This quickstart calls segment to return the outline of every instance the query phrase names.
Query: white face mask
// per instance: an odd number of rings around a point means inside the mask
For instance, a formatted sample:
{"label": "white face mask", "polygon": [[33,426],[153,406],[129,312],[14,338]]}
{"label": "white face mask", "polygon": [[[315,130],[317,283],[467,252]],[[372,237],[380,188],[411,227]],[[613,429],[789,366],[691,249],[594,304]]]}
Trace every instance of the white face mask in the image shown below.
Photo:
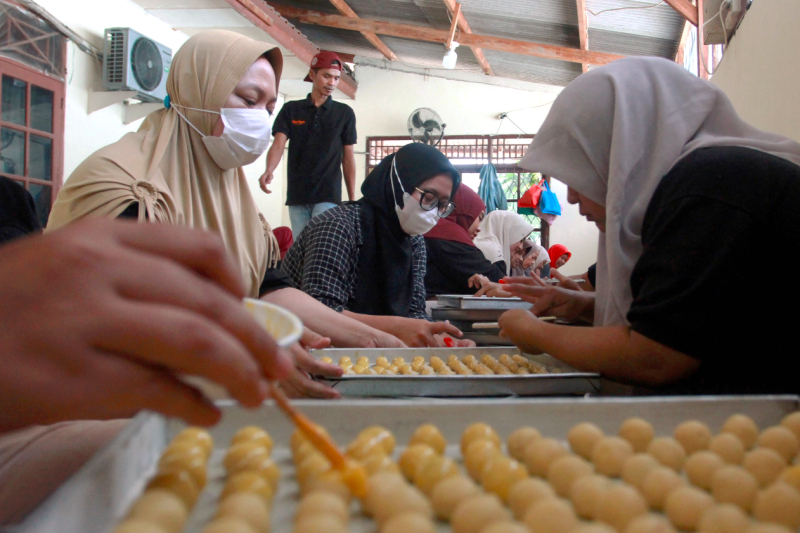
{"label": "white face mask", "polygon": [[[172,105],[183,119],[202,136],[203,143],[214,161],[223,171],[247,165],[252,163],[265,152],[269,145],[271,129],[271,118],[268,112],[263,109],[231,108],[222,108],[219,113],[212,111]],[[179,111],[177,107],[220,114],[224,127],[223,134],[219,138],[212,135],[205,135],[196,127]]]}
{"label": "white face mask", "polygon": [[424,234],[431,230],[437,223],[439,218],[437,208],[427,211],[422,208],[419,201],[405,191],[397,173],[395,162],[396,156],[392,159],[392,172],[390,172],[390,181],[392,175],[396,176],[403,194],[404,207],[402,209],[397,205],[394,187],[392,187],[393,196],[395,204],[395,209],[400,225],[404,232],[411,236],[416,236]]}

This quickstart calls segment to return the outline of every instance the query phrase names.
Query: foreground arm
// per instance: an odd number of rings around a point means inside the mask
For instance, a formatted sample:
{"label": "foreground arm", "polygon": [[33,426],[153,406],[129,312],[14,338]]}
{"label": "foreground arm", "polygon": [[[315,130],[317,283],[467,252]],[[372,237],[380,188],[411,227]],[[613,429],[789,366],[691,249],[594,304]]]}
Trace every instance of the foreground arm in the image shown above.
{"label": "foreground arm", "polygon": [[349,201],[355,201],[355,189],[356,163],[354,151],[354,145],[345,145],[343,148],[343,153],[342,166],[345,183]]}
{"label": "foreground arm", "polygon": [[285,288],[268,293],[261,298],[271,303],[282,306],[298,315],[307,327],[320,335],[330,338],[331,344],[337,347],[377,348],[406,347],[398,338],[335,311],[304,292],[293,288]]}
{"label": "foreground arm", "polygon": [[274,135],[274,140],[267,153],[267,164],[265,172],[259,179],[259,183],[262,190],[270,195],[271,191],[267,186],[273,181],[273,172],[276,169],[282,158],[288,137],[284,133],[276,132]]}
{"label": "foreground arm", "polygon": [[501,335],[506,336],[524,351],[534,352],[543,351],[580,370],[599,373],[612,380],[652,387],[664,386],[681,380],[693,374],[699,367],[700,361],[661,344],[633,331],[628,326],[611,326],[590,328],[548,324],[537,319],[531,312],[519,309],[506,312],[500,318]]}
{"label": "foreground arm", "polygon": [[[369,326],[397,337],[408,346],[417,347],[446,347],[443,334],[460,337],[464,334],[457,328],[447,322],[432,322],[420,319],[403,317],[360,314],[345,310],[342,314]],[[475,346],[472,341],[453,339],[454,345]]]}
{"label": "foreground arm", "polygon": [[0,432],[32,425],[76,419],[107,419],[129,417],[142,409],[150,409],[197,424],[214,424],[221,414],[201,392],[179,380],[181,373],[201,376],[221,384],[242,404],[255,408],[267,397],[265,379],[286,378],[293,364],[240,302],[244,292],[240,275],[219,238],[206,232],[157,224],[140,224],[89,219],[43,236],[25,238],[3,247],[0,259],[0,405],[15,407],[0,409]]}

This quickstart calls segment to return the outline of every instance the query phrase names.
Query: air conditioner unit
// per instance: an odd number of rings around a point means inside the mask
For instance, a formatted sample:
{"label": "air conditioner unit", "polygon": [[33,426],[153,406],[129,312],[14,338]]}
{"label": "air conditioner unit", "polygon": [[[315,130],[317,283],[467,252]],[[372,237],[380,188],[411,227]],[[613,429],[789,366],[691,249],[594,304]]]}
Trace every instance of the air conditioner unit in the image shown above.
{"label": "air conditioner unit", "polygon": [[105,33],[103,72],[103,81],[105,90],[137,91],[139,100],[150,102],[162,101],[167,95],[166,83],[172,60],[172,49],[146,37],[130,28],[107,28]]}

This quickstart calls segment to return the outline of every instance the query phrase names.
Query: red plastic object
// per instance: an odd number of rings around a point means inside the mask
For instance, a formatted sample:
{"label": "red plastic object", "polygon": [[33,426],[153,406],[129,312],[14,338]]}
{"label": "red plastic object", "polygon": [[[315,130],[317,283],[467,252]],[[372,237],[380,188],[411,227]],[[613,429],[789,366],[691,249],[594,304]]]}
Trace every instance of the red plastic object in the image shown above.
{"label": "red plastic object", "polygon": [[504,284],[508,283],[503,279],[501,279],[497,282],[500,284]]}
{"label": "red plastic object", "polygon": [[451,347],[451,349],[454,345],[454,343],[452,339],[448,337],[445,337],[444,339],[444,343],[445,343],[447,347]]}

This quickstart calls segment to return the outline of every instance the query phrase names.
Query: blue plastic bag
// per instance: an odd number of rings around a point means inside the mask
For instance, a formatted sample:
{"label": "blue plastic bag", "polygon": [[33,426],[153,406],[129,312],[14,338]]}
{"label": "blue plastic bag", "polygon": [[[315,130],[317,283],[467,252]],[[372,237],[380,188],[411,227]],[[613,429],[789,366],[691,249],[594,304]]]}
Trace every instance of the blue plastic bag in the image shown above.
{"label": "blue plastic bag", "polygon": [[560,204],[555,193],[551,191],[547,182],[543,180],[545,186],[545,190],[541,194],[539,204],[539,208],[542,213],[560,216],[561,214],[561,209]]}

